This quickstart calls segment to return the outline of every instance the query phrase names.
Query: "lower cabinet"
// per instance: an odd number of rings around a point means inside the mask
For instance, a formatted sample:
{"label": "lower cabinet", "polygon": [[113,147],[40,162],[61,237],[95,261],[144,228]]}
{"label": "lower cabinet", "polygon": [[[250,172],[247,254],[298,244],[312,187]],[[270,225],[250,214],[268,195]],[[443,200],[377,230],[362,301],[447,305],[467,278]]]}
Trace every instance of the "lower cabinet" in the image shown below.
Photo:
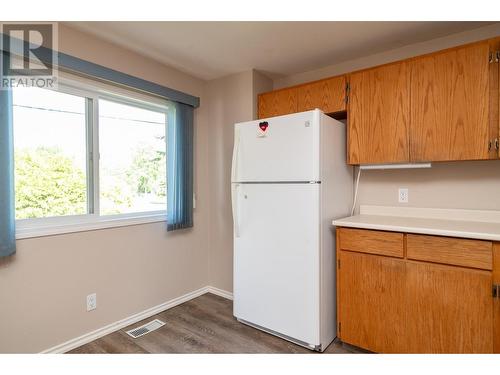
{"label": "lower cabinet", "polygon": [[[494,332],[498,330],[500,319],[497,298],[493,297],[492,289],[494,281],[493,274],[498,271],[491,256],[494,246],[490,241],[475,241],[432,236],[418,236],[403,234],[404,239],[399,246],[393,239],[395,232],[389,232],[342,228],[337,228],[337,255],[338,261],[337,282],[338,336],[344,342],[378,353],[494,353],[500,350]],[[428,248],[433,248],[433,262],[414,259],[428,257]],[[457,251],[456,260],[450,247]],[[363,244],[369,247],[369,251],[364,251]],[[400,253],[393,247],[401,246]],[[484,248],[490,249],[489,258]],[[402,254],[394,257],[386,254]]]}
{"label": "lower cabinet", "polygon": [[354,252],[344,252],[341,258],[340,286],[339,293],[340,298],[339,309],[339,316],[348,318],[340,321],[339,331],[343,340],[353,345],[377,352],[392,353],[400,352],[404,345],[403,334],[405,328],[403,323],[405,314],[404,307],[405,290],[404,286],[405,270],[405,264],[402,260],[388,257],[368,255]]}
{"label": "lower cabinet", "polygon": [[410,262],[406,264],[406,288],[407,292],[406,303],[407,316],[406,321],[407,351],[411,353],[491,353],[493,349],[493,316],[492,281],[491,272],[444,265]]}

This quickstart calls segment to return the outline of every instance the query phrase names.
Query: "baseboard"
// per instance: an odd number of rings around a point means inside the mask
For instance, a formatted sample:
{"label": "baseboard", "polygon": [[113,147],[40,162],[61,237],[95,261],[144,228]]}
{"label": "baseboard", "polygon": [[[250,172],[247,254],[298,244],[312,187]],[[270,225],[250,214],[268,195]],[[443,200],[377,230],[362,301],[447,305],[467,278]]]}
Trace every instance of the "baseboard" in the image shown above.
{"label": "baseboard", "polygon": [[208,286],[207,288],[207,292],[223,297],[227,299],[233,300],[233,293],[231,292],[226,291],[212,286]]}
{"label": "baseboard", "polygon": [[60,353],[64,353],[90,342],[135,323],[152,316],[207,293],[212,293],[225,298],[232,299],[232,293],[211,286],[207,286],[194,291],[143,311],[83,335],[43,351],[40,353],[50,353],[55,354]]}

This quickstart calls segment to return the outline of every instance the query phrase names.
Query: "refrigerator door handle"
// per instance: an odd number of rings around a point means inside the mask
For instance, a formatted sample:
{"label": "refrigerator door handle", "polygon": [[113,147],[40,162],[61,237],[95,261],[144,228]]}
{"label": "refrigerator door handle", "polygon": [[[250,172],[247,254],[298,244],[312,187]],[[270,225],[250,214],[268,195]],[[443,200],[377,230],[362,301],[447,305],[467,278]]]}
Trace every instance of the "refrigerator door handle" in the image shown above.
{"label": "refrigerator door handle", "polygon": [[231,181],[235,183],[237,176],[237,166],[239,159],[239,153],[240,139],[239,130],[235,127],[235,132],[234,143],[232,160],[231,173]]}
{"label": "refrigerator door handle", "polygon": [[231,187],[232,203],[233,226],[234,230],[234,236],[236,237],[240,237],[240,225],[239,210],[240,212],[239,205],[239,194],[240,184],[235,184],[233,183]]}

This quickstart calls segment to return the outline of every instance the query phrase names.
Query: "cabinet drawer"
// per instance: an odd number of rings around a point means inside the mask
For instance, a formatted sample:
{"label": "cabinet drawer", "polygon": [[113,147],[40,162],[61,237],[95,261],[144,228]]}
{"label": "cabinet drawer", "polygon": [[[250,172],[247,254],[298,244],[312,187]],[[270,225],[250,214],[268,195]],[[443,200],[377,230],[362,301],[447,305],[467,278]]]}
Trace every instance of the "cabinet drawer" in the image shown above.
{"label": "cabinet drawer", "polygon": [[389,256],[403,258],[404,254],[403,237],[403,233],[377,231],[361,229],[339,228],[339,235],[340,249],[345,250],[366,253]]}
{"label": "cabinet drawer", "polygon": [[433,236],[408,234],[407,237],[407,258],[410,259],[475,268],[488,270],[492,270],[492,243],[487,241],[454,238]]}

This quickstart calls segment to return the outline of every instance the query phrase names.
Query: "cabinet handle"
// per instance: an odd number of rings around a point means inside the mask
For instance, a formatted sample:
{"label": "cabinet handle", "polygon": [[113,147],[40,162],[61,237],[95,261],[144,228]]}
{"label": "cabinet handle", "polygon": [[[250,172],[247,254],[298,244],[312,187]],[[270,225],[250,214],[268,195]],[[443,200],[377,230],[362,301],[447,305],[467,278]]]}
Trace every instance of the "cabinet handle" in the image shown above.
{"label": "cabinet handle", "polygon": [[499,138],[495,139],[495,149],[498,150],[499,150],[499,139],[497,139]]}
{"label": "cabinet handle", "polygon": [[497,63],[500,61],[500,51],[496,51],[494,52],[490,52],[489,55],[489,59],[488,59],[490,64],[494,62]]}
{"label": "cabinet handle", "polygon": [[492,142],[493,141],[489,140],[488,145],[488,152],[490,152],[492,148]]}

